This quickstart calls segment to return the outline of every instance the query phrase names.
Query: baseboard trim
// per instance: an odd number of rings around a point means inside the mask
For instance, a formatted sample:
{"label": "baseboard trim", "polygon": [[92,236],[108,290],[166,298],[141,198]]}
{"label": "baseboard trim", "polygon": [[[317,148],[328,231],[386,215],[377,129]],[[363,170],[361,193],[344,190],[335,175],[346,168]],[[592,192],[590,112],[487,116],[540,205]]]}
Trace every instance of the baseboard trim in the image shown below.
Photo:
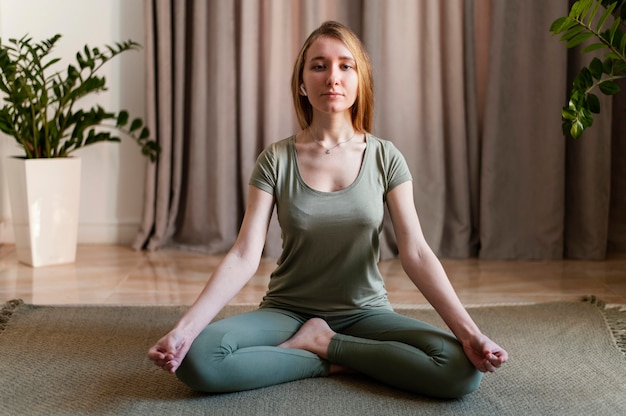
{"label": "baseboard trim", "polygon": [[[139,230],[139,223],[112,223],[108,224],[84,223],[79,223],[77,244],[101,244],[128,245],[133,243]],[[15,238],[12,225],[7,222],[0,222],[0,243],[15,244]]]}

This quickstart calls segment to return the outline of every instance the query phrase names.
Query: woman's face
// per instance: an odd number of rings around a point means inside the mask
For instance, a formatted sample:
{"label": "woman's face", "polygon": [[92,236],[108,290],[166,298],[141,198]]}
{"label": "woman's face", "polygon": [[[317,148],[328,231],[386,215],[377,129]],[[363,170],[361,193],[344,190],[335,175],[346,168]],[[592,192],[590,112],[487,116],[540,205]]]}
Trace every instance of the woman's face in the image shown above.
{"label": "woman's face", "polygon": [[329,37],[320,37],[312,43],[306,53],[302,78],[307,97],[314,110],[325,113],[349,112],[357,97],[358,79],[354,58],[344,43],[340,40]]}

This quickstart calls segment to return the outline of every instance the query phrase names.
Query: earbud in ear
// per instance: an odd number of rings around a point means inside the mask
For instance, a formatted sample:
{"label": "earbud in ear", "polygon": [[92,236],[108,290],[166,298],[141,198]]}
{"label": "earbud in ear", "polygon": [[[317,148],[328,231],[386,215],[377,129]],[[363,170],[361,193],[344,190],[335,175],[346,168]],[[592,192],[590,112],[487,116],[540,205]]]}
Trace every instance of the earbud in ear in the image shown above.
{"label": "earbud in ear", "polygon": [[304,87],[304,84],[301,84],[300,86],[300,90],[302,94],[302,95],[307,96],[307,93]]}

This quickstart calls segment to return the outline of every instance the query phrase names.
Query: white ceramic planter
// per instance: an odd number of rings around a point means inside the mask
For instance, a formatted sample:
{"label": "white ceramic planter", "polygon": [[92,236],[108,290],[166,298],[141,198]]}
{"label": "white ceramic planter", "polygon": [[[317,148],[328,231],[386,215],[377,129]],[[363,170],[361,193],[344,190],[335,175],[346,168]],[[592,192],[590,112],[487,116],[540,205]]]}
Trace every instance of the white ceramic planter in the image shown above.
{"label": "white ceramic planter", "polygon": [[70,263],[75,262],[78,226],[81,166],[79,158],[33,159],[8,158],[6,168],[16,246],[18,260],[33,267]]}

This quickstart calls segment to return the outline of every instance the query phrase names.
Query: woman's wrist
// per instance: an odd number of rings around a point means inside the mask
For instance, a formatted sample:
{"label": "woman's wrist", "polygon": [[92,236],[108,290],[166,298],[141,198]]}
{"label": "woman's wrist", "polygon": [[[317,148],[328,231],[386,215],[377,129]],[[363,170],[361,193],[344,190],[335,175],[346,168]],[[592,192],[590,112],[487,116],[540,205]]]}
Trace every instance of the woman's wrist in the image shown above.
{"label": "woman's wrist", "polygon": [[470,321],[468,322],[464,322],[458,321],[451,329],[454,334],[459,341],[463,344],[467,344],[471,343],[475,339],[480,337],[483,335],[481,331],[475,323],[469,317]]}
{"label": "woman's wrist", "polygon": [[173,328],[172,331],[176,332],[182,336],[186,339],[195,339],[198,335],[208,324],[200,323],[199,320],[185,315],[179,321]]}

